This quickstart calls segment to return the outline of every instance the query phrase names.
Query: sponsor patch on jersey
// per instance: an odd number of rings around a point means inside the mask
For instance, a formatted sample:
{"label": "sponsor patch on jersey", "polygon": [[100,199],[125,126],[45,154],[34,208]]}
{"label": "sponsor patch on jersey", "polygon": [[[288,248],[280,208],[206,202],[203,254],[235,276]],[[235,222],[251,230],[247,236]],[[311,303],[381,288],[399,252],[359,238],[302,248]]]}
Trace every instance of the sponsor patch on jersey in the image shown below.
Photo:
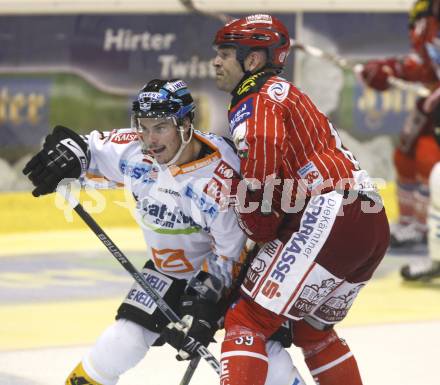
{"label": "sponsor patch on jersey", "polygon": [[215,218],[218,214],[218,209],[217,205],[213,202],[211,200],[206,194],[195,191],[194,187],[190,183],[186,188],[185,192],[185,196],[190,197],[196,205],[198,209],[207,214],[212,218]]}
{"label": "sponsor patch on jersey", "polygon": [[[337,285],[342,281],[330,273],[316,262],[316,258],[322,251],[335,222],[343,199],[342,195],[334,191],[328,194],[313,196],[308,203],[303,213],[299,228],[279,250],[274,244],[266,253],[261,253],[257,256],[263,259],[269,267],[252,291],[248,294],[259,304],[270,310],[296,319],[301,312],[314,306],[317,302],[312,303],[311,298],[306,296],[306,290],[302,299],[297,302],[298,308],[294,307],[293,303],[299,296],[305,286],[313,286],[319,297],[313,297],[313,301],[319,299],[332,282],[323,282],[331,278]],[[289,312],[292,307],[294,313]],[[332,291],[335,286],[331,286]]]}
{"label": "sponsor patch on jersey", "polygon": [[223,185],[219,180],[214,177],[212,177],[205,186],[203,192],[212,198],[219,206],[221,211],[227,204],[227,196],[224,194],[228,192],[228,189],[225,187]]}
{"label": "sponsor patch on jersey", "polygon": [[323,178],[320,172],[316,166],[315,165],[313,161],[309,161],[306,165],[300,168],[297,172],[303,181],[308,190],[312,190],[323,182]]}
{"label": "sponsor patch on jersey", "polygon": [[[132,287],[124,301],[126,303],[136,307],[151,315],[155,310],[158,307],[148,294],[141,288],[139,284],[135,283]],[[142,270],[142,274],[151,287],[162,297],[163,297],[170,287],[172,283],[172,279],[150,269],[146,268]]]}
{"label": "sponsor patch on jersey", "polygon": [[145,175],[145,174],[149,173],[152,167],[151,164],[139,163],[128,162],[127,160],[121,160],[119,163],[119,168],[122,174],[124,175],[128,175],[130,178],[139,179]]}
{"label": "sponsor patch on jersey", "polygon": [[126,132],[128,133],[120,133],[115,135],[111,137],[110,141],[117,144],[124,144],[129,143],[133,141],[138,140],[138,137],[136,133],[130,132]]}
{"label": "sponsor patch on jersey", "polygon": [[247,124],[248,123],[244,122],[239,125],[238,125],[234,131],[233,137],[233,141],[237,150],[237,152],[240,158],[247,158],[248,156],[249,146],[246,140],[247,128]]}
{"label": "sponsor patch on jersey", "polygon": [[318,282],[304,286],[299,296],[295,301],[293,305],[289,311],[289,314],[295,317],[303,317],[311,312],[317,304],[321,301],[335,289],[339,285],[340,281],[331,277]]}
{"label": "sponsor patch on jersey", "polygon": [[248,295],[252,295],[250,294],[253,293],[255,287],[258,286],[260,279],[267,267],[271,264],[272,260],[276,257],[283,247],[283,244],[278,240],[267,242],[264,246],[259,252],[254,260],[253,260],[251,265],[247,272],[247,274],[243,283],[243,288]]}
{"label": "sponsor patch on jersey", "polygon": [[[361,289],[365,284],[355,284],[345,283],[336,290],[333,297],[332,295],[324,304],[320,305],[318,309],[314,311],[314,315],[319,318],[327,322],[332,323],[338,322],[345,318],[355,299]],[[345,291],[341,292],[340,288]]]}
{"label": "sponsor patch on jersey", "polygon": [[238,174],[230,165],[223,161],[221,161],[216,168],[214,172],[216,175],[223,179],[240,178]]}
{"label": "sponsor patch on jersey", "polygon": [[202,227],[189,215],[187,215],[177,207],[169,208],[167,205],[153,199],[145,197],[141,200],[135,195],[136,203],[137,216],[140,222],[154,232],[165,234],[190,234],[195,232],[199,232]]}
{"label": "sponsor patch on jersey", "polygon": [[278,102],[281,102],[285,100],[288,95],[289,90],[290,86],[287,82],[277,82],[273,84],[268,88],[267,92],[270,98]]}
{"label": "sponsor patch on jersey", "polygon": [[230,134],[233,135],[235,128],[242,123],[252,116],[253,112],[253,98],[249,98],[244,102],[237,107],[234,112],[230,114],[229,126],[230,130]]}
{"label": "sponsor patch on jersey", "polygon": [[267,266],[265,260],[257,256],[252,262],[251,266],[247,271],[246,276],[243,282],[242,287],[246,294],[251,293],[254,288],[265,270]]}
{"label": "sponsor patch on jersey", "polygon": [[181,197],[181,194],[177,191],[168,188],[164,188],[160,187],[159,186],[158,191],[165,193],[163,194],[168,194],[177,197]]}

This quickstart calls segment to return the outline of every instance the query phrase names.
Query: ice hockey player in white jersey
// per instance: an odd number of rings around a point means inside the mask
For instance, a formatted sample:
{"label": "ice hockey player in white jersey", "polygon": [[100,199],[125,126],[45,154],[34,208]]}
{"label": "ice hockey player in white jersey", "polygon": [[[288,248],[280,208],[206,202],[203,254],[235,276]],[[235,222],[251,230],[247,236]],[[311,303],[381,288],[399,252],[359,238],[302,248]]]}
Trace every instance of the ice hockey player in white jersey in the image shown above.
{"label": "ice hockey player in white jersey", "polygon": [[[230,293],[245,257],[244,248],[246,238],[239,226],[233,209],[229,203],[227,194],[232,184],[239,183],[239,159],[226,139],[194,130],[193,123],[195,104],[183,80],[164,80],[154,79],[144,86],[133,104],[132,127],[105,133],[94,131],[83,137],[66,127],[58,126],[46,138],[42,150],[31,159],[23,171],[34,184],[33,196],[39,196],[53,192],[62,178],[79,178],[85,182],[95,177],[107,178],[109,185],[124,185],[135,199],[137,220],[143,231],[149,258],[143,269],[143,274],[149,283],[186,322],[187,328],[178,330],[170,324],[147,294],[135,283],[118,309],[115,322],[104,331],[95,344],[68,376],[65,384],[115,385],[122,374],[142,360],[151,346],[167,342],[178,350],[178,359],[189,359],[195,356],[196,347],[188,341],[196,341],[208,345],[219,327],[228,302]],[[290,340],[289,335],[285,339],[274,336],[267,344],[269,360],[269,374],[266,385],[305,385],[280,340]]]}

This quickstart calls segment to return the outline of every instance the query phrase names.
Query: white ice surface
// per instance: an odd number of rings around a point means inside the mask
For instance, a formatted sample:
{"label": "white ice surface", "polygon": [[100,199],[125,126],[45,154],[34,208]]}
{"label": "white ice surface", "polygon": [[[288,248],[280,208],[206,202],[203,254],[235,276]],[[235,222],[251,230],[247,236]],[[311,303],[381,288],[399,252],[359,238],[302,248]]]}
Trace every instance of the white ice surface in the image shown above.
{"label": "white ice surface", "polygon": [[[440,385],[440,377],[437,370],[440,356],[440,321],[408,324],[394,324],[345,328],[340,329],[339,335],[347,340],[357,358],[365,385]],[[0,385],[64,385],[65,377],[81,358],[88,347],[62,348],[8,352],[0,352]],[[122,376],[119,385],[178,385],[188,363],[176,362],[172,349],[167,347],[153,348],[139,365]],[[218,381],[214,372],[205,362],[201,362],[190,384],[195,385],[216,385]],[[301,352],[295,348],[289,349],[298,367],[309,385],[313,383],[304,364]],[[219,343],[209,346],[212,352],[219,358]],[[341,378],[341,385],[345,384]]]}

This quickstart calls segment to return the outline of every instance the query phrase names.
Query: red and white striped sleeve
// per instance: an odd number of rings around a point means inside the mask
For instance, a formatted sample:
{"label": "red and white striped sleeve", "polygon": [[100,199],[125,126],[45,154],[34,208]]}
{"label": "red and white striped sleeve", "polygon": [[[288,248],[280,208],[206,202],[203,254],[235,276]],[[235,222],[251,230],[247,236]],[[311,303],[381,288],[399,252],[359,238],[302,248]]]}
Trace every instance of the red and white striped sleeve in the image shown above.
{"label": "red and white striped sleeve", "polygon": [[253,114],[247,121],[246,140],[248,147],[248,156],[241,159],[241,172],[244,178],[256,178],[263,184],[267,177],[274,174],[278,176],[282,165],[282,144],[285,139],[285,135],[286,129],[284,120],[282,107],[265,99],[262,95],[258,94],[254,96],[253,107]]}

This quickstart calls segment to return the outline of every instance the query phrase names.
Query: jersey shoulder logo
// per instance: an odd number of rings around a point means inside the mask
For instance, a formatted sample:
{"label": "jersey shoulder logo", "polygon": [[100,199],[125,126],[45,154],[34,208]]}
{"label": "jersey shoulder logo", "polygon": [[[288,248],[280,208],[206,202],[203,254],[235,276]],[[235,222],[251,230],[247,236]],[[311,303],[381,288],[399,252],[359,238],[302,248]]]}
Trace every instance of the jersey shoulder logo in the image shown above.
{"label": "jersey shoulder logo", "polygon": [[251,117],[253,113],[253,98],[250,98],[245,101],[237,106],[234,110],[234,112],[231,112],[229,116],[230,116],[229,125],[231,135],[233,135],[235,128],[240,124]]}
{"label": "jersey shoulder logo", "polygon": [[124,133],[120,133],[115,135],[111,137],[111,142],[118,144],[125,144],[129,143],[138,139],[138,137],[136,133],[132,132],[128,132]]}
{"label": "jersey shoulder logo", "polygon": [[267,91],[268,96],[272,99],[278,102],[282,102],[283,101],[287,98],[289,91],[290,87],[289,83],[285,82],[277,82],[270,85]]}

